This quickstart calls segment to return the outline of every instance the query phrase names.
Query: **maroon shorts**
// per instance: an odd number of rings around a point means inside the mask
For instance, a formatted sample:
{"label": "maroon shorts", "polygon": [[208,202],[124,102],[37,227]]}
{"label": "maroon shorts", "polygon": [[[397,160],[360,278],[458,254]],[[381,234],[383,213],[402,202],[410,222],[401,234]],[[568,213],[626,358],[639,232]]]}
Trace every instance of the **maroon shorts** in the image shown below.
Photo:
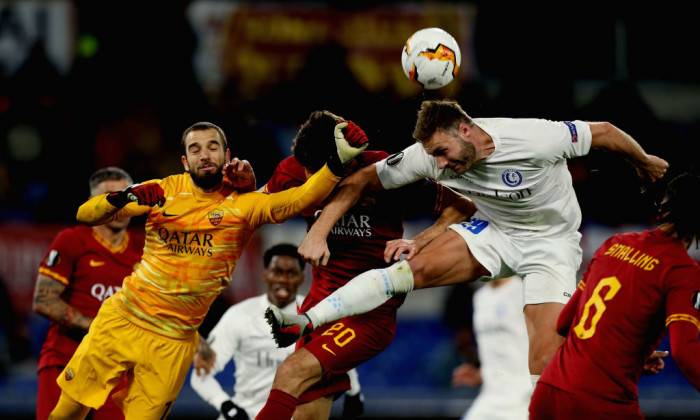
{"label": "maroon shorts", "polygon": [[645,419],[639,408],[638,403],[623,402],[617,403],[585,395],[571,393],[557,388],[545,383],[539,382],[536,387],[531,399],[529,410],[531,420],[555,420],[559,419],[576,420],[641,420]]}
{"label": "maroon shorts", "polygon": [[[59,400],[61,389],[56,382],[58,375],[62,373],[64,366],[51,366],[41,369],[38,374],[37,409],[36,408],[37,419],[47,419]],[[112,399],[108,398],[103,406],[98,410],[93,410],[91,419],[95,420],[123,420],[125,417],[122,411]],[[114,389],[113,393],[125,388],[126,384],[126,378]]]}
{"label": "maroon shorts", "polygon": [[[313,332],[297,343],[297,348],[303,347],[309,351],[318,359],[324,370],[324,375],[321,381],[308,389],[298,398],[300,404],[328,395],[340,396],[343,391],[350,389],[349,379],[346,372],[356,367],[379,354],[391,344],[395,335],[397,306],[393,304],[385,304],[369,312],[342,319],[334,323],[329,323],[317,328]],[[318,302],[308,302],[308,297],[304,305],[309,307],[314,305]]]}

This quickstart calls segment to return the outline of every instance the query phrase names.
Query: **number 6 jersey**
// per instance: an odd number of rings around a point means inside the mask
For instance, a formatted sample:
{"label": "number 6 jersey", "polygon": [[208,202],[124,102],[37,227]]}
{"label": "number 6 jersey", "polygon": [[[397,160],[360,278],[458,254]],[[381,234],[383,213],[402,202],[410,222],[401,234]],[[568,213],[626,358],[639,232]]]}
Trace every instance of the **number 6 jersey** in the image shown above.
{"label": "number 6 jersey", "polygon": [[620,234],[610,238],[596,251],[574,295],[561,313],[557,327],[559,332],[567,338],[543,373],[540,381],[563,390],[606,399],[611,402],[636,404],[638,381],[642,373],[643,363],[664,337],[668,325],[674,322],[688,322],[700,329],[700,268],[680,244],[659,230]]}

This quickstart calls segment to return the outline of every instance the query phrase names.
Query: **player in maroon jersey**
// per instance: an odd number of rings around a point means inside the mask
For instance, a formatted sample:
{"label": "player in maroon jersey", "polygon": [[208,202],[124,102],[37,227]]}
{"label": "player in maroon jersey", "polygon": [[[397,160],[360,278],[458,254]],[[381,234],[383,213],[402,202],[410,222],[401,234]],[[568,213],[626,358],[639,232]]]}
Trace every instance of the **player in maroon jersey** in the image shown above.
{"label": "player in maroon jersey", "polygon": [[[121,288],[123,279],[131,273],[140,260],[144,243],[143,238],[130,235],[127,231],[129,219],[98,226],[78,226],[61,231],[55,238],[40,266],[34,293],[33,310],[51,321],[39,358],[38,369],[37,419],[46,419],[58,401],[61,391],[56,382],[57,377],[65,367],[88,329],[102,302]],[[96,171],[89,179],[90,195],[95,196],[110,192],[123,190],[133,182],[129,174],[120,168],[108,167]],[[93,413],[92,420],[125,419],[122,410],[109,398],[104,406]]]}
{"label": "player in maroon jersey", "polygon": [[[397,310],[406,296],[398,294],[373,311],[361,315],[343,319],[315,330],[297,344],[297,349],[278,369],[270,396],[258,419],[277,418],[291,418],[294,409],[301,418],[328,418],[333,400],[349,388],[349,381],[345,372],[376,356],[389,346],[395,334]],[[364,195],[338,222],[329,234],[327,244],[332,256],[327,264],[314,267],[312,286],[300,310],[303,313],[354,277],[367,270],[388,266],[383,256],[387,242],[403,238],[403,218],[408,215],[443,215],[432,229],[444,229],[464,212],[471,211],[471,202],[439,184],[428,179],[401,189]],[[265,191],[274,192],[300,185],[322,165],[326,151],[335,147],[328,139],[328,134],[342,118],[327,111],[315,111],[301,127],[292,147],[294,155],[282,161],[267,184],[263,187]],[[383,151],[364,151],[347,168],[347,174],[385,158],[389,155]],[[318,207],[304,214],[310,226],[322,209]],[[366,135],[356,124],[349,122],[348,128],[350,135]]]}
{"label": "player in maroon jersey", "polygon": [[700,188],[700,176],[685,173],[671,180],[659,209],[656,229],[635,233],[618,234],[605,241],[594,255],[576,291],[561,313],[556,328],[566,339],[544,371],[531,399],[530,418],[538,420],[555,419],[643,419],[638,402],[637,384],[645,366],[645,361],[668,331],[673,359],[692,385],[700,392],[700,343],[697,338],[700,327],[700,268],[687,253],[687,248],[700,239],[700,220],[696,213],[696,195]]}

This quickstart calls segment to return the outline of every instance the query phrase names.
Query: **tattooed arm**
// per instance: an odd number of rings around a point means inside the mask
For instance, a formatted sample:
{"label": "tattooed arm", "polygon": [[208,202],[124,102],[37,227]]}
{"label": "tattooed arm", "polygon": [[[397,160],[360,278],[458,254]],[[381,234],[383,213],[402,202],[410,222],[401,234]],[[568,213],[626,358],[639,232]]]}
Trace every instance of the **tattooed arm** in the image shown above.
{"label": "tattooed arm", "polygon": [[43,274],[39,274],[37,280],[34,293],[33,308],[34,312],[38,313],[59,324],[82,330],[86,333],[93,319],[84,315],[61,299],[60,295],[65,289],[65,285]]}

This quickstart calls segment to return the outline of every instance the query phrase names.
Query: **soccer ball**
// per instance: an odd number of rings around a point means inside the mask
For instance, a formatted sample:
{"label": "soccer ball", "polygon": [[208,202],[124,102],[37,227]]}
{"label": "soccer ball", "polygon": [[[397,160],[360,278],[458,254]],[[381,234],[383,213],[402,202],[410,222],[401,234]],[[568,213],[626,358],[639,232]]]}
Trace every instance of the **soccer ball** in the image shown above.
{"label": "soccer ball", "polygon": [[455,39],[447,32],[442,29],[434,27],[421,29],[408,38],[403,48],[401,61],[405,76],[425,89],[439,89],[452,81],[459,70],[461,55],[459,47]]}

